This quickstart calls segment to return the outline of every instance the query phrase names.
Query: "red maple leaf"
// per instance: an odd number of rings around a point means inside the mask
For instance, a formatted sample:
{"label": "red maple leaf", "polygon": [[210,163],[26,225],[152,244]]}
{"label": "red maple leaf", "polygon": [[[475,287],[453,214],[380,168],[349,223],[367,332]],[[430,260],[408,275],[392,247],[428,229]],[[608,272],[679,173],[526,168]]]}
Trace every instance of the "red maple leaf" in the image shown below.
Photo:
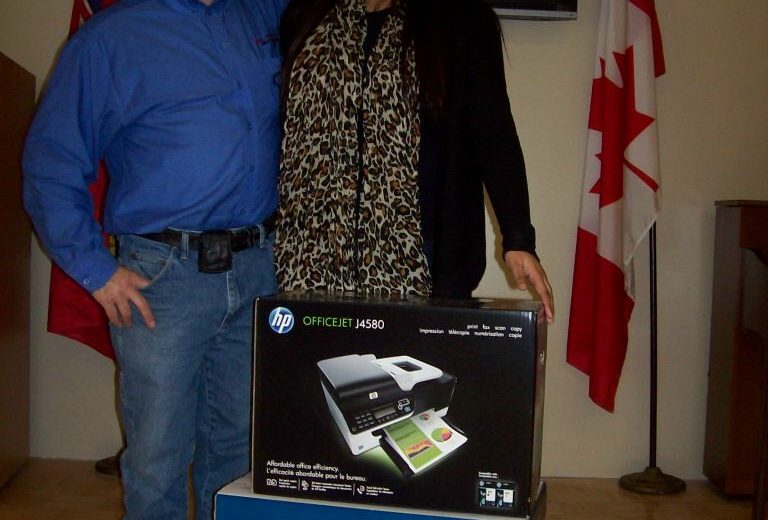
{"label": "red maple leaf", "polygon": [[600,177],[596,184],[590,189],[590,193],[598,194],[601,208],[623,198],[623,170],[625,166],[656,192],[658,184],[648,175],[624,157],[625,150],[632,141],[654,122],[653,118],[637,111],[635,100],[634,50],[631,45],[624,54],[614,51],[613,56],[622,78],[623,89],[605,76],[606,63],[604,58],[600,59],[602,76],[593,80],[588,128],[602,133],[602,151],[596,156],[601,162]]}

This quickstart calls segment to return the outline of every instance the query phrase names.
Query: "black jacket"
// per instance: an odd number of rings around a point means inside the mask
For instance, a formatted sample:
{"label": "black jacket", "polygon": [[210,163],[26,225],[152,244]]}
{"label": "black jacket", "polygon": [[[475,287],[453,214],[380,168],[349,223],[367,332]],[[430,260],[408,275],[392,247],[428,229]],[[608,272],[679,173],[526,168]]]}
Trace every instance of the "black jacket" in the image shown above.
{"label": "black jacket", "polygon": [[453,36],[447,47],[447,93],[444,118],[439,121],[422,118],[422,152],[419,168],[421,193],[436,193],[435,201],[422,196],[422,216],[427,235],[433,237],[433,260],[432,264],[433,294],[439,296],[467,297],[479,283],[486,266],[483,185],[487,191],[501,231],[503,251],[522,250],[535,254],[535,233],[530,221],[527,184],[523,157],[507,96],[501,36],[496,15],[484,2],[454,2],[462,7],[461,23],[452,30]]}

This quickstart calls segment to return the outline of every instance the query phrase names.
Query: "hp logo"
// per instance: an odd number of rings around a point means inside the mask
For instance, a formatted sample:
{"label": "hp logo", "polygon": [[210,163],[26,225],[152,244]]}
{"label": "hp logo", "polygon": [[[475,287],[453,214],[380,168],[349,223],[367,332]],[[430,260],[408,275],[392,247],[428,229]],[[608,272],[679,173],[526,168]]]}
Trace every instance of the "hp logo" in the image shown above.
{"label": "hp logo", "polygon": [[279,334],[284,334],[291,331],[295,322],[292,312],[288,309],[283,307],[277,307],[270,312],[269,319],[269,325],[273,331]]}

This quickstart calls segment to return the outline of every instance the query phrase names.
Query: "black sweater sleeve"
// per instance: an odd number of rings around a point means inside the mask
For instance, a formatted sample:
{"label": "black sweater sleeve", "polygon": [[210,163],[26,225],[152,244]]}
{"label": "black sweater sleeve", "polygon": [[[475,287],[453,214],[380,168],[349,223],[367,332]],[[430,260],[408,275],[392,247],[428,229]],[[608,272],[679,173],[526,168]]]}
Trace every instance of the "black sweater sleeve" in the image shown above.
{"label": "black sweater sleeve", "polygon": [[467,127],[465,134],[468,138],[469,166],[475,169],[474,173],[480,175],[492,204],[502,235],[503,251],[522,250],[535,254],[535,232],[531,223],[525,165],[521,148],[510,108],[506,87],[502,41],[497,18],[492,9],[482,2],[468,2],[463,44],[467,69],[464,76],[466,82],[463,103],[463,120]]}

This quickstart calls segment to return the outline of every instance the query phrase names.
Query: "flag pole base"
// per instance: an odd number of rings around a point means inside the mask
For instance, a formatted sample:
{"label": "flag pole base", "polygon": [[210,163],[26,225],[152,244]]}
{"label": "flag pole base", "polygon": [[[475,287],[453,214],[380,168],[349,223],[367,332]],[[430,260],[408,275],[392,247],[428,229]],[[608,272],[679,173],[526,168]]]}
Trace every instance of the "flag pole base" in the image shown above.
{"label": "flag pole base", "polygon": [[657,467],[648,466],[643,472],[625,475],[620,478],[619,483],[620,487],[629,491],[647,494],[663,495],[680,493],[686,490],[686,485],[684,481],[676,477],[665,474]]}

